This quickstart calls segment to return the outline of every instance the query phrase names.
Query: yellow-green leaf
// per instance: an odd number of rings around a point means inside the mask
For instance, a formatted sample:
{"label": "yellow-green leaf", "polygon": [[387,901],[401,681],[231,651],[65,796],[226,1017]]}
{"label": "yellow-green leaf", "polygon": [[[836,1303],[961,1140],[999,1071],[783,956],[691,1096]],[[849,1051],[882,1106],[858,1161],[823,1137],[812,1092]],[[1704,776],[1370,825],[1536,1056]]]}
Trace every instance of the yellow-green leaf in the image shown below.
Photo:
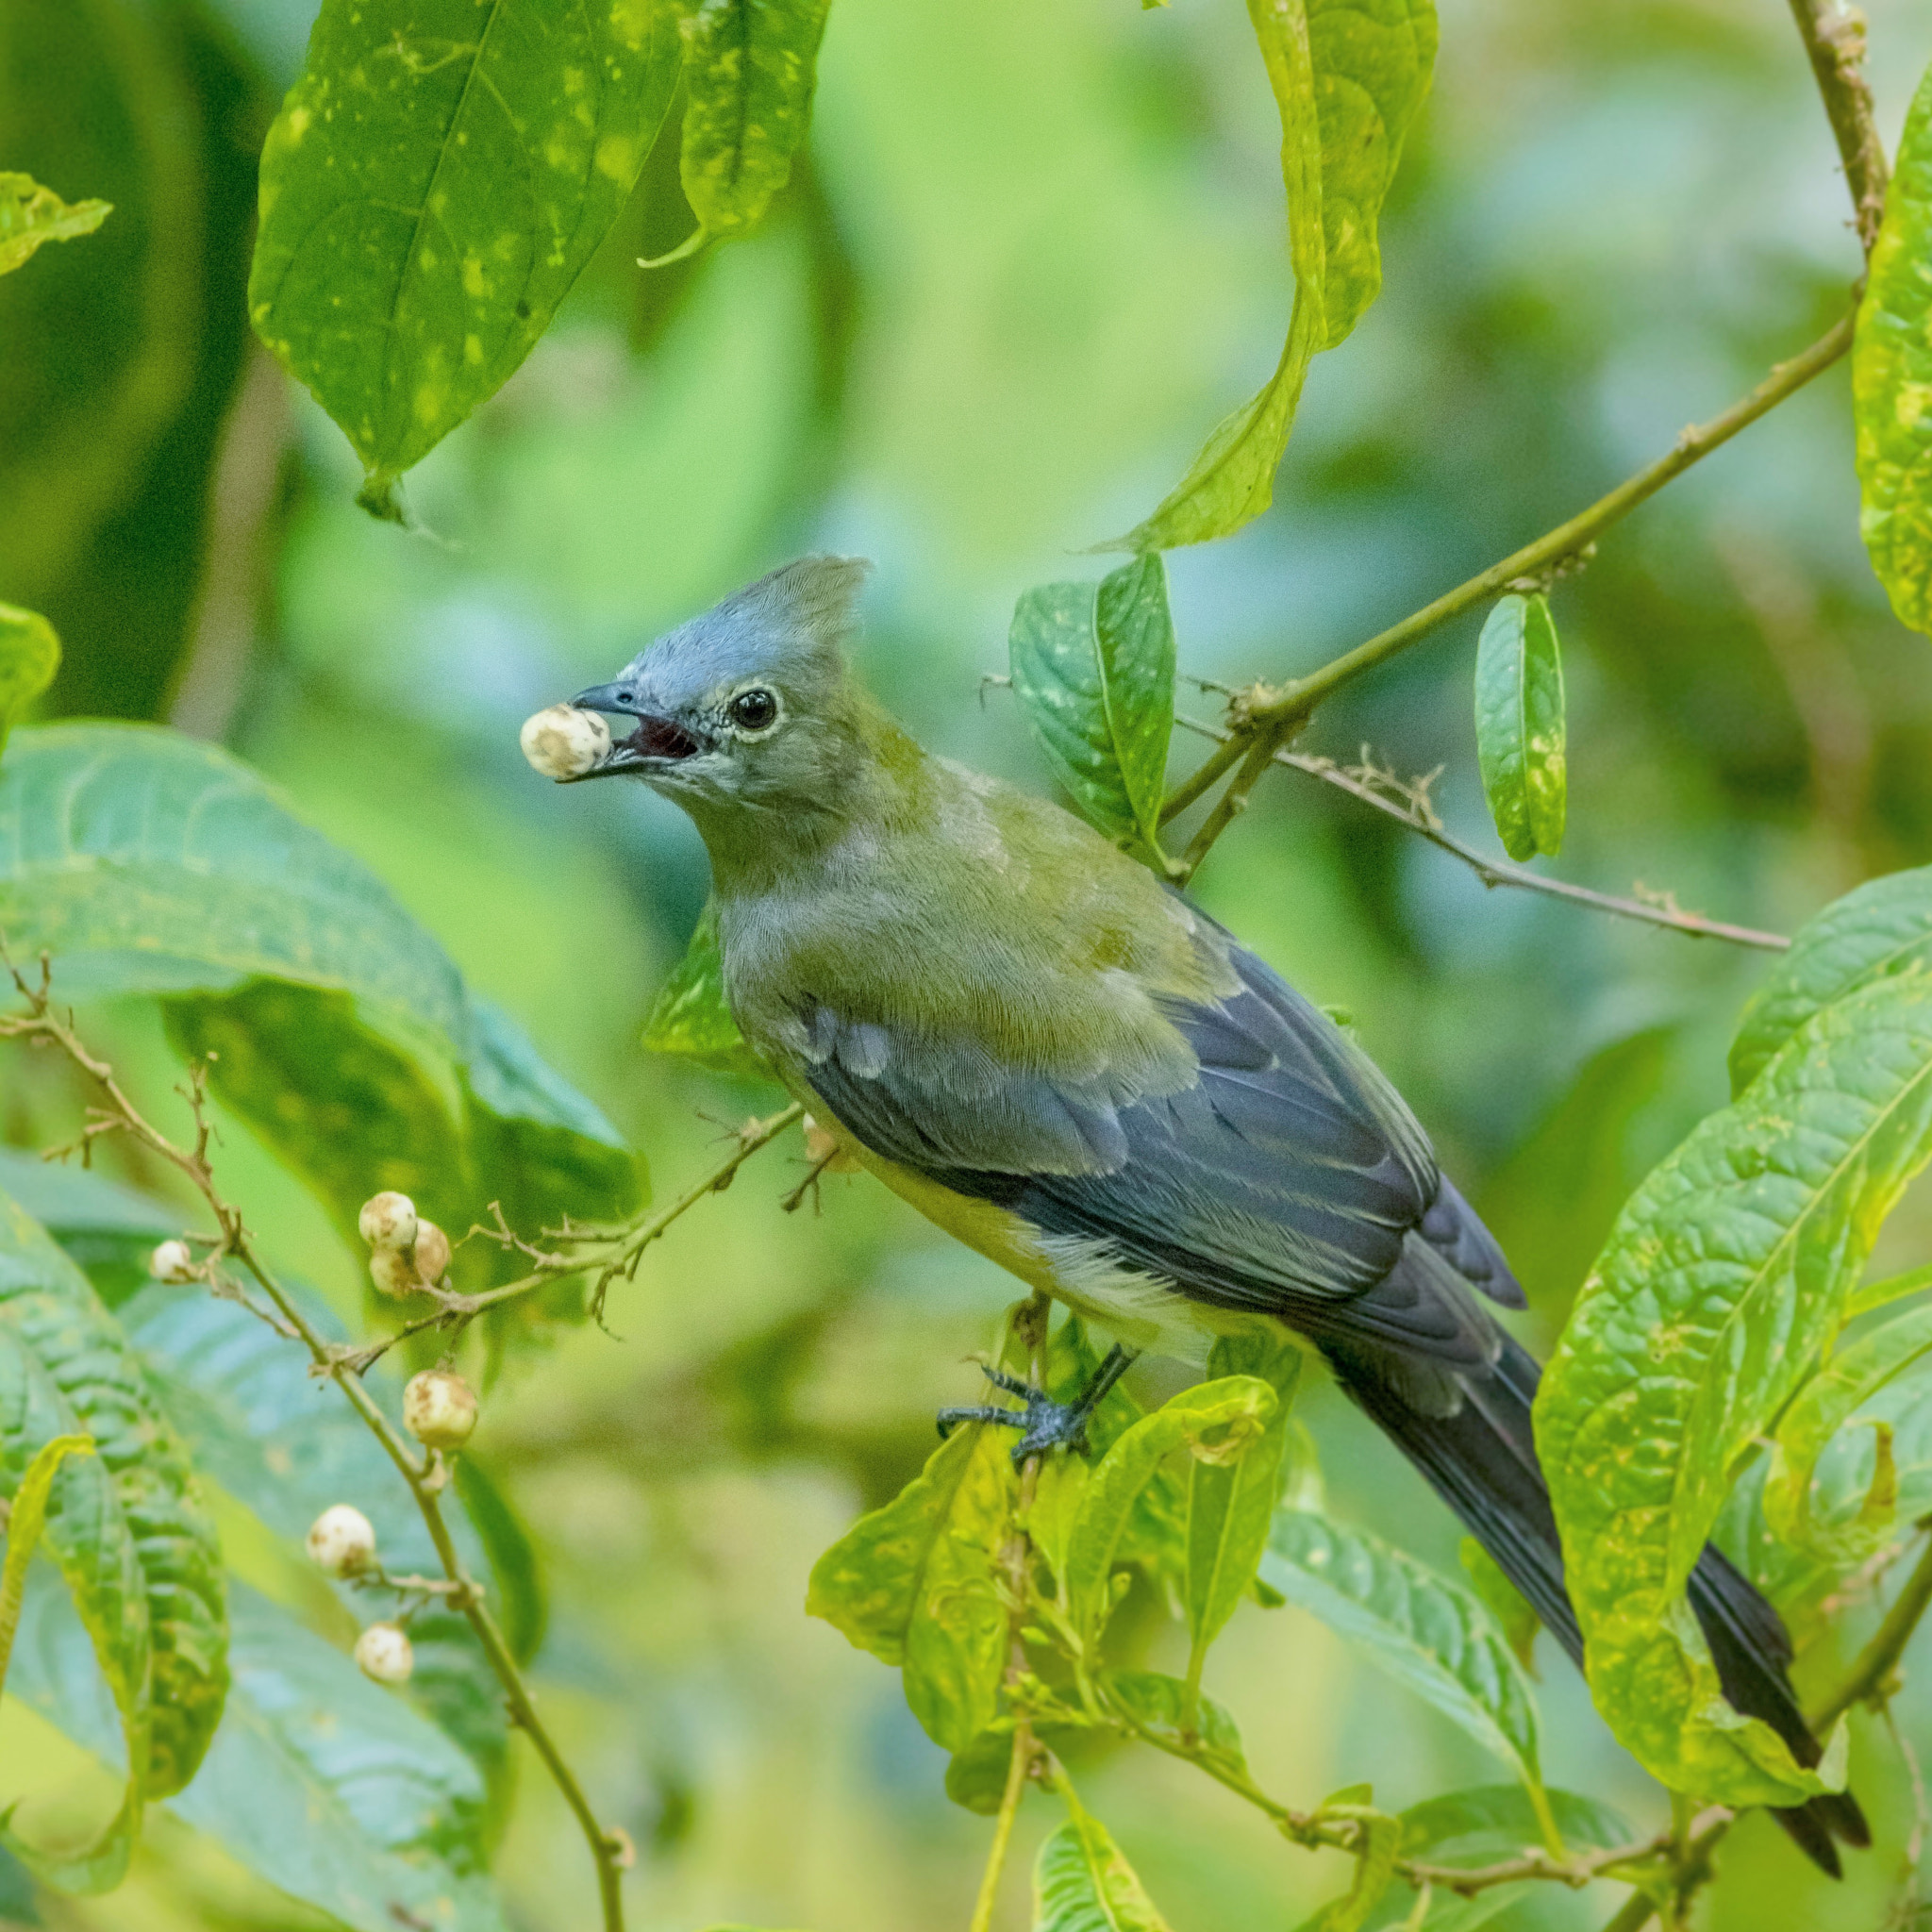
{"label": "yellow-green leaf", "polygon": [[52,681],[60,661],[59,642],[51,625],[38,613],[0,602],[0,752],[4,752],[9,727]]}
{"label": "yellow-green leaf", "polygon": [[1148,1897],[1138,1877],[1105,1826],[1069,1796],[1071,1817],[1042,1842],[1035,1864],[1033,1932],[1171,1932],[1168,1924]]}
{"label": "yellow-green leaf", "polygon": [[1580,1296],[1538,1396],[1535,1430],[1564,1545],[1570,1591],[1585,1636],[1591,1690],[1613,1731],[1653,1774],[1674,1789],[1726,1803],[1791,1805],[1827,1787],[1827,1774],[1804,1770],[1769,1727],[1728,1707],[1683,1591],[1740,1461],[1774,1421],[1837,1329],[1883,1217],[1932,1152],[1932,978],[1912,974],[1880,979],[1814,1013],[1729,1108],[1707,1119],[1631,1197]]}
{"label": "yellow-green leaf", "polygon": [[1932,71],[1926,72],[1909,109],[1896,153],[1883,217],[1857,319],[1852,362],[1857,470],[1861,490],[1861,529],[1872,563],[1901,622],[1921,632],[1932,631]]}
{"label": "yellow-green leaf", "polygon": [[1563,681],[1558,641],[1545,596],[1510,594],[1499,599],[1480,633],[1475,678],[1475,720],[1480,767],[1488,804],[1507,852],[1519,862],[1541,854],[1553,856],[1560,849],[1566,818],[1566,731]]}
{"label": "yellow-green leaf", "polygon": [[723,984],[723,958],[718,937],[716,898],[708,898],[683,956],[660,989],[645,1023],[641,1043],[647,1051],[687,1057],[720,1073],[770,1079],[771,1071],[743,1039],[726,1003]]}
{"label": "yellow-green leaf", "polygon": [[92,1455],[94,1446],[87,1435],[75,1432],[53,1438],[39,1448],[11,1496],[4,1530],[5,1559],[0,1566],[0,1690],[4,1690],[14,1635],[17,1630],[30,1558],[42,1536],[52,1485],[60,1464],[68,1455]]}
{"label": "yellow-green leaf", "polygon": [[302,73],[267,136],[261,158],[259,226],[248,294],[250,319],[266,344],[340,425],[369,474],[363,502],[380,514],[396,514],[389,481],[419,460],[520,366],[628,198],[672,97],[682,58],[677,0],[619,0],[587,9],[501,0],[324,0]]}
{"label": "yellow-green leaf", "polygon": [[818,52],[829,0],[701,0],[685,18],[687,102],[682,133],[680,175],[683,191],[708,237],[741,235],[756,225],[786,181],[808,131]]}
{"label": "yellow-green leaf", "polygon": [[0,171],[0,275],[19,268],[45,242],[76,238],[93,232],[112,210],[110,203],[93,198],[71,206],[25,173]]}

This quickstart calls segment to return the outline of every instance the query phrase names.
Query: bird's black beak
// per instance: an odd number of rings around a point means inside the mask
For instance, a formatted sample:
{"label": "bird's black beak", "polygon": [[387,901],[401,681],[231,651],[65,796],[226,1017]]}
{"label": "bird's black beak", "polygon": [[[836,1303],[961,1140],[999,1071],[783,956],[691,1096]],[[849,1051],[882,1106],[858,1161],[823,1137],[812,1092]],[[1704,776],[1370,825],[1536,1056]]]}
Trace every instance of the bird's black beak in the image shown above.
{"label": "bird's black beak", "polygon": [[576,708],[636,720],[634,727],[626,736],[613,730],[613,748],[600,763],[579,775],[581,779],[641,772],[690,758],[704,748],[700,741],[677,722],[654,712],[641,704],[634,688],[618,682],[589,688],[570,701]]}

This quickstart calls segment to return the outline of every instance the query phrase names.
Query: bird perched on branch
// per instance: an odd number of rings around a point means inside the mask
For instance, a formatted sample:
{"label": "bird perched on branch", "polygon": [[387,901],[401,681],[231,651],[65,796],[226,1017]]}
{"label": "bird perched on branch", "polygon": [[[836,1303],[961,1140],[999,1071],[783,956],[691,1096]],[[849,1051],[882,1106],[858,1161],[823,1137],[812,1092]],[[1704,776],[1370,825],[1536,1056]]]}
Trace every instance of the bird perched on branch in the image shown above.
{"label": "bird perched on branch", "polygon": [[[1345,1034],[1224,929],[1081,822],[1056,806],[923,751],[862,689],[843,659],[863,563],[812,557],[782,568],[648,646],[614,682],[579,693],[575,706],[622,720],[583,776],[636,775],[691,814],[712,858],[726,997],[742,1033],[863,1165],[944,1229],[1121,1338],[1097,1387],[1069,1407],[1024,1390],[1025,1408],[961,1412],[1019,1425],[1023,1452],[1077,1441],[1099,1391],[1142,1348],[1200,1360],[1216,1334],[1258,1322],[1285,1324],[1320,1351],[1342,1387],[1413,1461],[1579,1664],[1582,1646],[1530,1423],[1540,1367],[1491,1311],[1525,1303],[1499,1246],[1438,1166],[1426,1134],[1389,1082]],[[1791,1648],[1776,1612],[1718,1551],[1707,1547],[1690,1581],[1690,1598],[1731,1704],[1772,1725],[1804,1765],[1821,1758],[1785,1674]],[[1797,1842],[1828,1871],[1840,1869],[1833,1840],[1869,1841],[1856,1801],[1839,1794],[1777,1814]]]}

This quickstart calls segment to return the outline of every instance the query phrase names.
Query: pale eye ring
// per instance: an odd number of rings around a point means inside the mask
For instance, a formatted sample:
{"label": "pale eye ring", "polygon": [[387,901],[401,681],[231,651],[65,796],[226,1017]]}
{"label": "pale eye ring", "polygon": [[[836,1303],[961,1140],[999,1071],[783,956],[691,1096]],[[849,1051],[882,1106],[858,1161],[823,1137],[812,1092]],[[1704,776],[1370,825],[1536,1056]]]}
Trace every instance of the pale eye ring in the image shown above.
{"label": "pale eye ring", "polygon": [[740,692],[732,698],[727,708],[733,723],[746,731],[760,731],[770,726],[775,720],[778,710],[777,700],[770,691],[758,687],[753,687]]}

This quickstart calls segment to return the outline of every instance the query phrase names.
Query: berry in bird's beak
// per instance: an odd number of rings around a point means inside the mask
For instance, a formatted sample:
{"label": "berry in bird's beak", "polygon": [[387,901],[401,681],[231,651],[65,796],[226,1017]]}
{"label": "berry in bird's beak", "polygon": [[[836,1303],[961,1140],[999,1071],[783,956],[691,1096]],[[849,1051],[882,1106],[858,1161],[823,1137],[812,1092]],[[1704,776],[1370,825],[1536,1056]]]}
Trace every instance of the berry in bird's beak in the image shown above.
{"label": "berry in bird's beak", "polygon": [[528,763],[541,774],[559,782],[583,777],[608,757],[612,741],[609,728],[601,713],[571,705],[556,705],[530,716],[521,727],[520,743]]}

